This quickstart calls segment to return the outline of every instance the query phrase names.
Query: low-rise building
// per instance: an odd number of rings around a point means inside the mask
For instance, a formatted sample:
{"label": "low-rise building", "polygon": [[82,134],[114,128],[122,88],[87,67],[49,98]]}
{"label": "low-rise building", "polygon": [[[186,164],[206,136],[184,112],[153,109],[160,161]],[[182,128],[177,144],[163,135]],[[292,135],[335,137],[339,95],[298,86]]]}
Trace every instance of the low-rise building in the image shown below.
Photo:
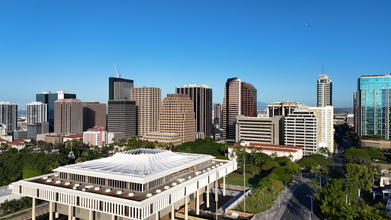
{"label": "low-rise building", "polygon": [[142,137],[143,140],[147,140],[151,142],[155,142],[156,141],[159,143],[170,145],[172,143],[174,147],[181,145],[182,143],[181,139],[179,138],[179,134],[173,133],[154,132],[150,132],[148,133]]}
{"label": "low-rise building", "polygon": [[209,207],[210,189],[218,179],[223,179],[222,190],[225,197],[225,176],[237,169],[237,163],[233,161],[216,159],[211,155],[185,153],[148,149],[138,149],[119,153],[110,157],[63,166],[55,169],[53,173],[22,180],[12,183],[12,192],[19,195],[32,197],[32,218],[35,219],[35,199],[49,201],[49,220],[62,214],[68,216],[68,219],[93,219],[97,220],[118,219],[150,220],[157,219],[175,219],[175,210],[184,208],[184,219],[188,220],[188,213],[189,207],[195,209],[197,215],[199,215],[200,206],[206,196],[206,206]]}
{"label": "low-rise building", "polygon": [[[239,145],[230,146],[228,149],[228,154],[230,158],[236,160],[236,157],[232,153],[235,148],[240,146],[246,149],[246,152],[250,153],[254,150],[255,151],[260,150],[261,152],[266,154],[270,156],[271,155],[275,153],[278,157],[288,157],[293,161],[295,162],[299,160],[303,157],[303,147],[296,146],[276,145],[262,144],[258,143],[246,142],[241,142],[241,144]],[[249,147],[251,146],[255,147],[252,149]]]}
{"label": "low-rise building", "polygon": [[26,144],[26,143],[31,142],[31,139],[27,139],[27,138],[25,139],[21,139],[10,142],[7,143],[9,147],[14,148],[18,150],[20,150],[24,148],[25,148]]}
{"label": "low-rise building", "polygon": [[106,140],[106,132],[104,127],[94,127],[90,129],[88,129],[88,131],[83,132],[83,143],[89,146],[97,146],[101,147],[105,145],[107,141]]}
{"label": "low-rise building", "polygon": [[72,135],[67,135],[63,137],[63,142],[71,141],[74,140],[78,140],[83,139],[83,134],[74,134]]}

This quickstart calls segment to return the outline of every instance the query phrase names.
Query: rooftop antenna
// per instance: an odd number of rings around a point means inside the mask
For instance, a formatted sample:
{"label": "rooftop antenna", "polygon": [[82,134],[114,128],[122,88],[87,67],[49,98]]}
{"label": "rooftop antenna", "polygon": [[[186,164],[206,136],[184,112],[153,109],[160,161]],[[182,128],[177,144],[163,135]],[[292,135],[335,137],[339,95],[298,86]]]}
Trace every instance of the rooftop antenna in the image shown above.
{"label": "rooftop antenna", "polygon": [[324,71],[324,66],[322,64],[322,76]]}

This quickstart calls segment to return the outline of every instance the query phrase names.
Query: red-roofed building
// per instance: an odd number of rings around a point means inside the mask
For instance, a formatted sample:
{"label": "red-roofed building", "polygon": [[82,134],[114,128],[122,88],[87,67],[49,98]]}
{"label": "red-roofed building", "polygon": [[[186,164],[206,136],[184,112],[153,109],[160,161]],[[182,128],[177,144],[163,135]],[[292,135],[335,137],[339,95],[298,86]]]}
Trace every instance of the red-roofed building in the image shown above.
{"label": "red-roofed building", "polygon": [[25,147],[25,143],[27,142],[31,142],[31,139],[19,139],[21,140],[16,140],[11,142],[7,142],[7,143],[9,146],[10,147],[15,148],[19,150],[23,149]]}
{"label": "red-roofed building", "polygon": [[246,149],[246,152],[251,153],[250,145],[254,147],[254,151],[260,150],[263,153],[270,155],[274,153],[276,153],[278,157],[288,156],[292,155],[292,156],[291,160],[295,162],[299,160],[303,157],[303,148],[298,146],[294,146],[278,145],[265,144],[246,142],[241,142],[241,144],[239,145],[235,145],[228,148],[228,152],[230,157],[230,159],[236,159],[236,157],[233,157],[232,154],[233,150],[237,147],[241,146]]}
{"label": "red-roofed building", "polygon": [[0,138],[1,138],[7,141],[12,141],[12,135],[1,135]]}
{"label": "red-roofed building", "polygon": [[83,139],[83,134],[74,134],[72,135],[67,135],[63,137],[63,142],[75,140]]}
{"label": "red-roofed building", "polygon": [[2,138],[0,138],[0,144],[5,143],[3,144],[7,143],[7,140],[6,140]]}

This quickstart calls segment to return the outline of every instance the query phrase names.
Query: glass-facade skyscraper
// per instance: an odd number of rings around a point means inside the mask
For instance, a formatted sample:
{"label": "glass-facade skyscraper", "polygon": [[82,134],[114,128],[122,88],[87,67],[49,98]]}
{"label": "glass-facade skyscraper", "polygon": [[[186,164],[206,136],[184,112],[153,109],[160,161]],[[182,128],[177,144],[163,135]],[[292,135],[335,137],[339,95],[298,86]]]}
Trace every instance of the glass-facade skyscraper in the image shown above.
{"label": "glass-facade skyscraper", "polygon": [[332,82],[330,78],[327,74],[322,74],[321,76],[320,74],[317,80],[317,107],[321,107],[332,106]]}
{"label": "glass-facade skyscraper", "polygon": [[390,139],[390,126],[391,112],[390,105],[391,99],[390,95],[391,91],[391,75],[374,75],[372,76],[363,76],[358,78],[357,99],[357,110],[358,114],[357,121],[357,128],[359,136],[364,135],[372,135],[381,134],[383,138]]}
{"label": "glass-facade skyscraper", "polygon": [[36,94],[36,101],[39,102],[47,104],[47,120],[45,121],[49,122],[49,132],[53,132],[54,130],[54,102],[59,99],[76,99],[76,94],[69,94],[68,92],[64,91],[57,91],[57,93],[52,93],[49,91],[45,91],[41,94]]}
{"label": "glass-facade skyscraper", "polygon": [[134,82],[133,80],[120,78],[114,77],[109,77],[109,99],[107,100],[129,99],[129,97],[130,89],[134,87]]}

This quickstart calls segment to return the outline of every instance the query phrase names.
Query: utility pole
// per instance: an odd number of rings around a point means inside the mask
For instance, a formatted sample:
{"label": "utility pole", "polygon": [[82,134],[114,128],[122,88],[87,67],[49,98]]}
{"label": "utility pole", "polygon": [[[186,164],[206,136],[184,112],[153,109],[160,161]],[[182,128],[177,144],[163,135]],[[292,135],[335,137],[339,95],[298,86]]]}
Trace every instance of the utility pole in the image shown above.
{"label": "utility pole", "polygon": [[313,213],[313,199],[314,197],[310,195],[306,195],[306,197],[310,197],[311,201],[311,213]]}

